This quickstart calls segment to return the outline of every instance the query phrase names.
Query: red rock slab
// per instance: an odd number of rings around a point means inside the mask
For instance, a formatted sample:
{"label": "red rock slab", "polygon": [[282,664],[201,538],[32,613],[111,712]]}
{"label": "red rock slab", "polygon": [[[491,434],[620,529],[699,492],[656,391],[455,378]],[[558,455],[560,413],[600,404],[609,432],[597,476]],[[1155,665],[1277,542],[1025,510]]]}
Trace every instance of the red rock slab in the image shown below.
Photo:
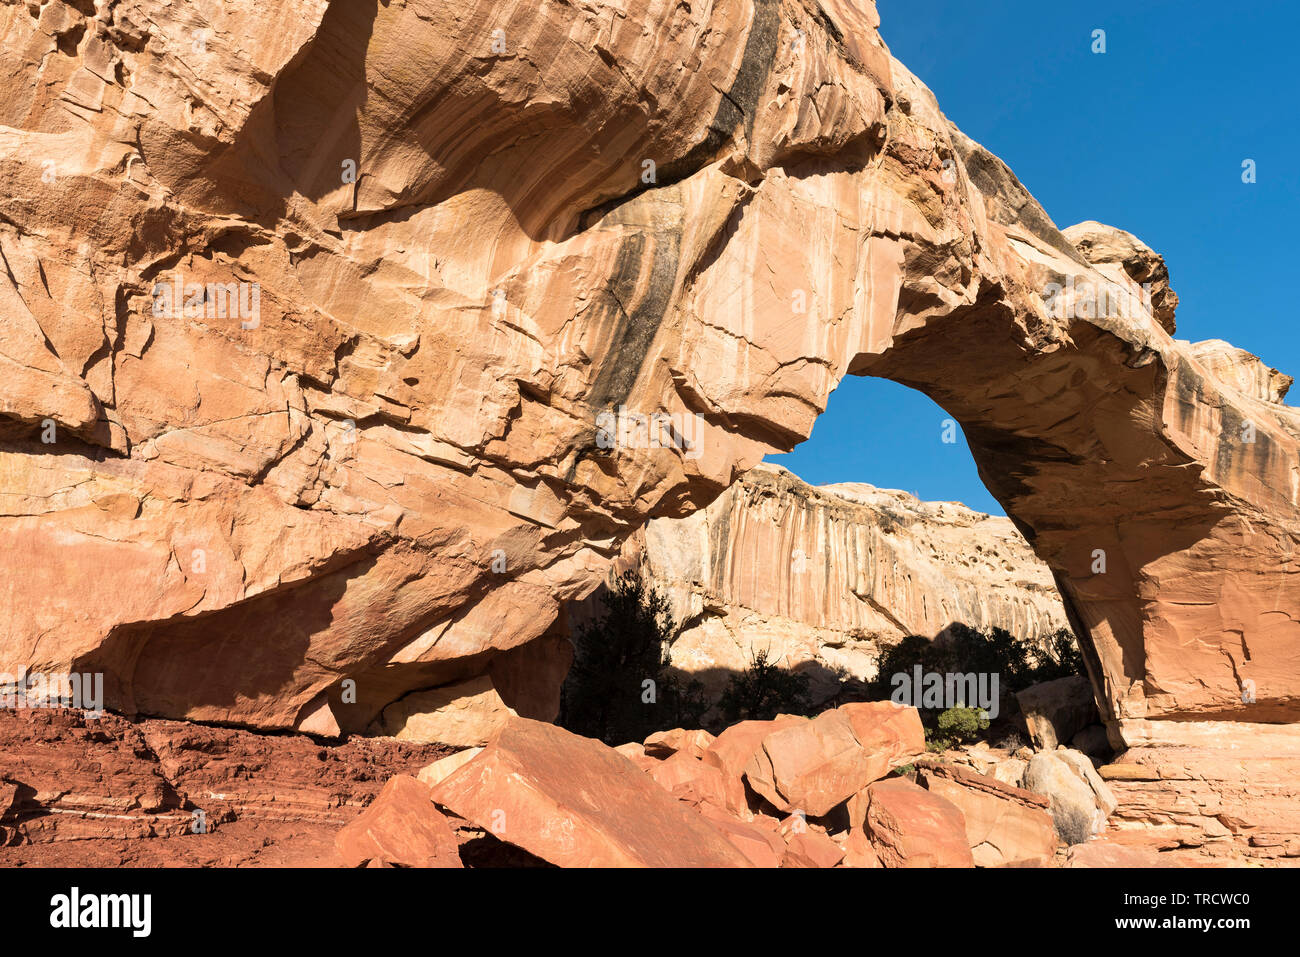
{"label": "red rock slab", "polygon": [[541,722],[512,717],[497,739],[482,754],[434,788],[434,802],[538,857],[563,867],[749,867],[751,861],[696,810],[676,800],[619,753],[603,744]]}
{"label": "red rock slab", "polygon": [[689,751],[683,750],[654,765],[648,772],[651,778],[663,787],[674,797],[696,807],[711,806],[736,816],[744,817],[748,815],[746,796],[738,778],[727,778],[721,770],[693,756]]}
{"label": "red rock slab", "polygon": [[845,857],[845,851],[821,829],[806,825],[788,831],[786,842],[786,852],[782,862],[782,867],[801,868],[828,868],[837,866]]}
{"label": "red rock slab", "polygon": [[381,866],[462,868],[456,836],[447,820],[431,801],[432,788],[412,777],[397,774],[387,782],[374,802],[353,821],[340,830],[336,838],[336,847],[346,867]]}
{"label": "red rock slab", "polygon": [[842,838],[842,846],[845,853],[840,866],[859,868],[883,868],[879,857],[870,841],[861,828],[854,828],[844,834]]}
{"label": "red rock slab", "polygon": [[702,758],[705,752],[714,741],[714,736],[707,731],[701,730],[672,729],[668,731],[658,732],[646,738],[644,744],[645,753],[654,758],[665,759],[676,753],[684,751],[697,758]]}
{"label": "red rock slab", "polygon": [[872,783],[866,790],[865,832],[884,867],[973,867],[974,862],[968,842],[962,813],[953,803],[903,778],[893,778]]}
{"label": "red rock slab", "polygon": [[775,830],[764,826],[757,821],[751,822],[742,821],[727,813],[705,805],[700,809],[703,816],[721,832],[756,868],[779,868],[787,852],[787,844]]}
{"label": "red rock slab", "polygon": [[924,753],[923,731],[917,711],[885,702],[846,705],[820,715],[811,721],[782,728],[767,735],[745,769],[745,776],[753,790],[783,811],[800,811],[818,818],[883,776],[895,765]]}
{"label": "red rock slab", "polygon": [[976,866],[1049,866],[1055,855],[1058,841],[1046,801],[1042,796],[1007,785],[993,778],[951,765],[938,765],[919,770],[919,781],[930,793],[948,800],[962,812],[968,841]]}
{"label": "red rock slab", "polygon": [[732,725],[716,737],[705,752],[703,760],[723,770],[727,775],[740,778],[753,755],[758,751],[767,735],[781,728],[797,724],[806,723],[808,719],[796,716],[783,715],[771,720],[748,720]]}
{"label": "red rock slab", "polygon": [[1172,860],[1162,855],[1156,846],[1137,842],[1125,842],[1103,839],[1099,839],[1070,847],[1064,866],[1071,868],[1148,868],[1173,866]]}

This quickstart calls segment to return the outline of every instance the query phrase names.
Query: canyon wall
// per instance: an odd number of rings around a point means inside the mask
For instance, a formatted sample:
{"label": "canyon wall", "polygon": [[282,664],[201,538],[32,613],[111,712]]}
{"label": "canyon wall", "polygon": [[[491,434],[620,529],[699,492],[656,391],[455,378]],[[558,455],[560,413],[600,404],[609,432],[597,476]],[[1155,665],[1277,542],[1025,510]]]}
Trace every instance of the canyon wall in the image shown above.
{"label": "canyon wall", "polygon": [[815,698],[838,691],[838,674],[865,680],[875,677],[877,653],[911,634],[933,637],[955,622],[980,629],[1001,628],[1032,643],[1069,626],[1049,568],[1039,561],[1008,519],[984,515],[955,502],[922,502],[907,493],[858,484],[811,486],[780,466],[760,465],[746,474],[706,508],[681,519],[656,518],[632,539],[645,576],[666,599],[680,630],[670,649],[674,668],[699,677],[708,690],[719,691],[731,675],[747,668],[757,652],[766,650],[769,660],[809,673]]}
{"label": "canyon wall", "polygon": [[[985,483],[1056,579],[1116,743],[1197,754],[1217,740],[1246,769],[1222,802],[1240,804],[1255,773],[1293,781],[1300,766],[1299,412],[1281,404],[1286,378],[1229,345],[1175,340],[1175,300],[1162,259],[1127,233],[1091,222],[1062,233],[1003,163],[948,123],[929,91],[887,52],[871,0],[734,0],[587,5],[296,0],[84,3],[0,3],[0,66],[12,92],[0,104],[0,502],[0,669],[104,673],[110,710],[268,728],[361,731],[403,694],[483,674],[537,650],[563,602],[591,592],[631,534],[651,520],[701,510],[765,455],[803,440],[843,374],[882,375],[926,392],[962,425]],[[1269,726],[1267,754],[1243,757]]]}

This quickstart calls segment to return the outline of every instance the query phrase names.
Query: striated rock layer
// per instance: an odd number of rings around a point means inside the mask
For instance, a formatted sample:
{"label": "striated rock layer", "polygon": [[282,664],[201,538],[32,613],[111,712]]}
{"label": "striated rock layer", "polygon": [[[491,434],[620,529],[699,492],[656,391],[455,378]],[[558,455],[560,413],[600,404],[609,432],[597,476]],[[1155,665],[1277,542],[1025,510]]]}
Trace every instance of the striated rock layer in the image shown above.
{"label": "striated rock layer", "polygon": [[[1158,255],[1097,223],[1063,235],[1003,163],[951,126],[925,87],[887,53],[870,0],[720,0],[715,4],[563,5],[302,0],[84,3],[0,4],[0,66],[12,92],[0,105],[0,361],[1,667],[103,673],[110,710],[267,726],[363,729],[403,694],[483,674],[503,652],[526,649],[551,626],[559,602],[589,592],[626,537],[650,518],[698,510],[769,452],[803,440],[843,374],[883,375],[926,392],[962,424],[985,482],[1058,581],[1112,733],[1134,743],[1167,721],[1293,725],[1300,716],[1299,412],[1280,404],[1282,379],[1250,355],[1174,340],[1174,299]],[[610,410],[672,416],[601,431]]]}
{"label": "striated rock layer", "polygon": [[760,465],[747,473],[705,509],[680,519],[654,519],[631,542],[646,576],[666,598],[680,631],[672,646],[673,666],[720,687],[730,674],[745,669],[760,649],[784,667],[799,667],[833,691],[837,670],[865,680],[875,676],[874,660],[880,649],[910,635],[934,636],[955,622],[978,628],[999,627],[1032,641],[1069,626],[1049,569],[1037,559],[1010,520],[977,513],[958,503],[923,502],[906,493],[859,484],[811,486],[779,466]]}

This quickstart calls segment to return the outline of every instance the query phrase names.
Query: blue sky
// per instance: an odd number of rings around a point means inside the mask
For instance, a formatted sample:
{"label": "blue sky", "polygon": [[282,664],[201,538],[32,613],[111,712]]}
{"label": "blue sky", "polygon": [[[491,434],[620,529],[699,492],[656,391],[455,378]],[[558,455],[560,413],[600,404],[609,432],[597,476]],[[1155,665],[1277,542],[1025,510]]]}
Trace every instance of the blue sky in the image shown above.
{"label": "blue sky", "polygon": [[[1090,218],[1128,230],[1165,256],[1179,300],[1177,337],[1187,339],[1224,338],[1289,374],[1300,376],[1300,318],[1294,305],[1300,255],[1300,82],[1295,73],[1300,57],[1300,3],[1280,0],[1234,4],[1165,0],[988,0],[982,3],[880,0],[881,32],[894,54],[934,91],[946,116],[1006,162],[1061,228]],[[855,480],[917,492],[924,498],[955,500],[1001,515],[1002,510],[982,486],[966,445],[940,443],[942,411],[918,392],[881,380],[849,379],[837,390],[810,439],[789,455],[768,457],[816,484]],[[1255,159],[1257,182],[1242,184],[1242,161]],[[1091,53],[1093,30],[1106,30],[1106,53]]]}

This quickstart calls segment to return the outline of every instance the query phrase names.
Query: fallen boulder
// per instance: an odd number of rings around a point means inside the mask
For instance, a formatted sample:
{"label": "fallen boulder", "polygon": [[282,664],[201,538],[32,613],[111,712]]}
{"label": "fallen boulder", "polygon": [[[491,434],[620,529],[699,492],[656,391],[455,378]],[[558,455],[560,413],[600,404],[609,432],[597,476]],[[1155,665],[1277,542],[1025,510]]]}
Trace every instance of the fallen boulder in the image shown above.
{"label": "fallen boulder", "polygon": [[[1107,787],[1104,793],[1111,803],[1110,810],[1103,809],[1104,797],[1100,797],[1078,763],[1073,764],[1064,757],[1067,751],[1045,751],[1035,754],[1030,760],[1023,779],[1024,788],[1047,797],[1051,816],[1058,836],[1069,845],[1084,843],[1103,830],[1114,801]],[[1091,770],[1091,766],[1086,757],[1079,755],[1079,760]]]}
{"label": "fallen boulder", "polygon": [[1018,692],[1016,698],[1035,745],[1043,750],[1053,750],[1059,745],[1070,741],[1076,733],[1099,720],[1092,688],[1088,678],[1080,676],[1070,676],[1032,685]]}
{"label": "fallen boulder", "polygon": [[748,867],[751,861],[697,811],[675,799],[615,749],[548,724],[512,717],[495,740],[480,755],[434,788],[433,801],[456,814],[540,858],[561,867]]}
{"label": "fallen boulder", "polygon": [[474,747],[462,750],[435,761],[420,770],[417,775],[417,779],[431,788],[439,783],[481,753],[484,748]]}
{"label": "fallen boulder", "polygon": [[863,806],[862,817],[866,835],[883,865],[888,868],[945,867],[973,867],[974,862],[967,836],[962,812],[951,802],[903,778],[892,778],[872,783],[856,803]]}
{"label": "fallen boulder", "polygon": [[975,865],[981,867],[1016,866],[1048,866],[1054,857],[1058,841],[1052,818],[1048,812],[1049,801],[1042,796],[954,765],[936,764],[919,769],[918,780],[930,793],[946,799],[960,810],[964,819],[967,838]]}
{"label": "fallen boulder", "polygon": [[810,816],[821,817],[894,767],[925,753],[924,734],[917,710],[886,702],[847,705],[821,714],[811,721],[778,729],[767,735],[746,766],[745,777],[753,790],[783,812],[801,811]]}
{"label": "fallen boulder", "polygon": [[746,797],[738,779],[728,779],[718,767],[707,764],[687,751],[679,751],[648,769],[650,777],[677,799],[695,807],[710,806],[734,815],[748,816]]}
{"label": "fallen boulder", "polygon": [[684,751],[697,758],[701,758],[715,739],[713,735],[703,730],[692,730],[674,729],[653,734],[646,738],[644,744],[644,753],[653,758],[665,759],[676,753]]}
{"label": "fallen boulder", "polygon": [[482,747],[495,736],[514,713],[503,701],[489,676],[484,675],[464,682],[411,693],[385,708],[374,729],[378,733],[395,737],[400,740],[427,743],[439,743],[463,747]]}
{"label": "fallen boulder", "polygon": [[432,804],[430,787],[407,775],[397,775],[389,780],[371,805],[336,835],[335,846],[347,867],[372,866],[458,868],[462,866],[455,834],[443,814]]}

